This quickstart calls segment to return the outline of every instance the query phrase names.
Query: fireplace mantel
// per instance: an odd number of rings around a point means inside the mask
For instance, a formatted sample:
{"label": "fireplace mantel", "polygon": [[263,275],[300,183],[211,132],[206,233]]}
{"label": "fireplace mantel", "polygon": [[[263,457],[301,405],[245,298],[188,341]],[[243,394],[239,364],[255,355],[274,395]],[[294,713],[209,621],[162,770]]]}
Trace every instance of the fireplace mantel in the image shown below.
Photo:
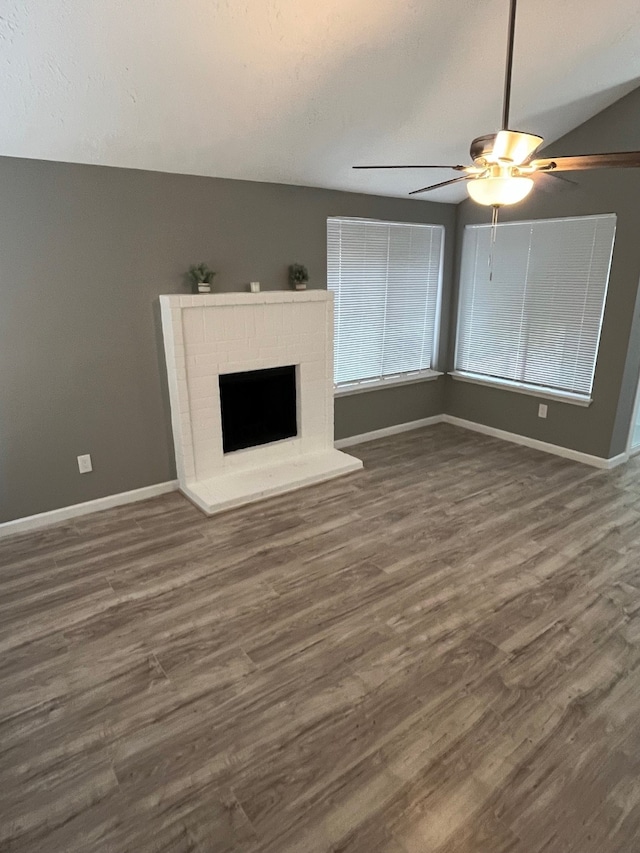
{"label": "fireplace mantel", "polygon": [[[361,461],[333,448],[333,293],[321,289],[301,292],[283,291],[160,297],[177,470],[181,491],[205,512],[210,514],[361,469]],[[222,445],[219,384],[219,375],[290,365],[296,365],[298,409],[298,436],[225,454]]]}

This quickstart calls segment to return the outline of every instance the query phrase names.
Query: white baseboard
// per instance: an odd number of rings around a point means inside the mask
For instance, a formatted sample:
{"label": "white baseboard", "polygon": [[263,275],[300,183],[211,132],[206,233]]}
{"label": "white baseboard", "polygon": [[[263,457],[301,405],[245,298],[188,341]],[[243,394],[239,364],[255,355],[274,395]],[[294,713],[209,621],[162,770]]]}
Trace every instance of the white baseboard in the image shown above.
{"label": "white baseboard", "polygon": [[[631,454],[625,452],[613,457],[601,460],[606,464],[595,466],[597,467],[601,467],[608,470],[619,466],[629,461]],[[597,459],[600,457],[593,457]]]}
{"label": "white baseboard", "polygon": [[446,423],[510,442],[579,462],[601,469],[611,469],[628,461],[629,453],[623,453],[611,458],[600,457],[482,424],[446,414],[442,414],[414,421],[341,439],[335,442],[335,448],[347,447],[408,431],[440,423]]}
{"label": "white baseboard", "polygon": [[[340,439],[334,443],[338,449],[441,423],[446,423],[592,466],[601,469],[611,469],[627,462],[632,454],[626,452],[610,458],[599,457],[543,441],[446,414],[442,414]],[[49,526],[75,517],[155,497],[178,489],[178,481],[174,480],[116,494],[34,515],[0,523],[0,538]]]}
{"label": "white baseboard", "polygon": [[178,489],[178,481],[168,481],[137,489],[112,495],[85,502],[29,516],[6,522],[0,524],[0,538],[15,534],[22,533],[45,527],[76,517],[95,512],[155,497]]}
{"label": "white baseboard", "polygon": [[433,416],[380,429],[340,439],[334,442],[335,448],[339,449],[352,446],[412,430],[440,423],[444,420],[442,414]]}
{"label": "white baseboard", "polygon": [[611,458],[600,457],[525,436],[446,414],[442,414],[440,421],[534,449],[586,464],[601,469],[611,469],[628,461],[629,456],[626,452]]}

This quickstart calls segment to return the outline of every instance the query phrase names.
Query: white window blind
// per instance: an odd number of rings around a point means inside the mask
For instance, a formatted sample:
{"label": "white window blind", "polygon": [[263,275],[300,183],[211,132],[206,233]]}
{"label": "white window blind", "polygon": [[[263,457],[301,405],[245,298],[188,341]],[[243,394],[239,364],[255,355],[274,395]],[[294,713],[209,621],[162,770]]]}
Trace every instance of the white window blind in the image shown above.
{"label": "white window blind", "polygon": [[616,216],[604,215],[500,224],[497,228],[493,257],[492,281],[489,277],[491,226],[467,226],[463,236],[455,368],[457,372],[512,381],[536,389],[556,390],[588,399],[591,394],[615,234]]}
{"label": "white window blind", "polygon": [[369,382],[431,369],[436,341],[444,234],[443,226],[421,225],[329,217],[327,222],[328,286],[335,294],[335,384],[339,386]]}

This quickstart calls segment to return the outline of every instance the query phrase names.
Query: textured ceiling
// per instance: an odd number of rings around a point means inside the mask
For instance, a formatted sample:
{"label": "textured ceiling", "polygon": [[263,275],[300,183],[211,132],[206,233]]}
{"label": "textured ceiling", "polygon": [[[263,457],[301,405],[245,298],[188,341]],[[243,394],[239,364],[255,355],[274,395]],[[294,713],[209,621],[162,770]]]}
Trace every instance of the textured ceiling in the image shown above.
{"label": "textured ceiling", "polygon": [[[470,138],[498,129],[509,0],[170,0],[0,0],[0,68],[3,106],[0,116],[0,154],[324,187],[399,196],[419,186],[454,176],[449,172],[353,173],[350,164],[373,162],[467,162]],[[519,0],[511,126],[556,139],[640,84],[640,4],[633,0]],[[433,200],[458,201],[464,194],[457,187],[428,196]]]}

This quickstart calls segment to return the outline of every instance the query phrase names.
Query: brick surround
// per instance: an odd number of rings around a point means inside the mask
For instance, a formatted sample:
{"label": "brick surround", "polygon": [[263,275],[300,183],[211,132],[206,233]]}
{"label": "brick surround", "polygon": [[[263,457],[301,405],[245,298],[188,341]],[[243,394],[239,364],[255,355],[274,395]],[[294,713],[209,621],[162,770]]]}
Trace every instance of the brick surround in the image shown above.
{"label": "brick surround", "polygon": [[[208,514],[360,469],[362,462],[333,448],[333,293],[315,290],[301,293],[293,291],[160,297],[178,478],[182,491]],[[223,454],[218,375],[288,365],[296,365],[298,412],[298,435],[292,438],[231,453]]]}

